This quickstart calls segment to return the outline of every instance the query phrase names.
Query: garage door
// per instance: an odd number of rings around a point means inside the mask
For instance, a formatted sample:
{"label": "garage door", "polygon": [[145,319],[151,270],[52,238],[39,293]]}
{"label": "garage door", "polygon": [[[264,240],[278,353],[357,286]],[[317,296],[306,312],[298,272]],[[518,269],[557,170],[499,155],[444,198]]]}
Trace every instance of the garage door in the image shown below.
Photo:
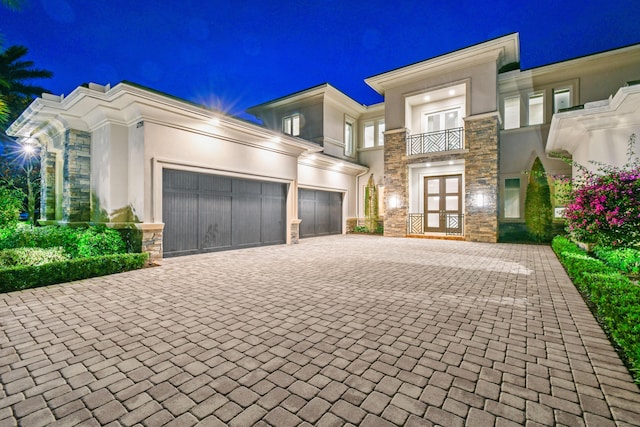
{"label": "garage door", "polygon": [[166,257],[255,246],[286,243],[286,184],[235,178],[182,171],[163,169],[163,218],[165,225],[163,236],[163,250]]}
{"label": "garage door", "polygon": [[303,189],[299,189],[299,218],[302,220],[300,224],[300,237],[308,237],[342,233],[342,193]]}

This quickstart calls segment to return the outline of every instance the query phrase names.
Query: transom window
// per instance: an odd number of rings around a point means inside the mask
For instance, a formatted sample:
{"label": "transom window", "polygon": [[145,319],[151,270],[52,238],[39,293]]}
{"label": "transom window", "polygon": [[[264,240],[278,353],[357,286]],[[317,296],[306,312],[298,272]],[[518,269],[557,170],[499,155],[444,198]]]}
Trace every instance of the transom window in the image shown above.
{"label": "transom window", "polygon": [[293,136],[300,136],[300,114],[294,114],[289,116],[284,117],[282,122],[283,126],[283,133]]}

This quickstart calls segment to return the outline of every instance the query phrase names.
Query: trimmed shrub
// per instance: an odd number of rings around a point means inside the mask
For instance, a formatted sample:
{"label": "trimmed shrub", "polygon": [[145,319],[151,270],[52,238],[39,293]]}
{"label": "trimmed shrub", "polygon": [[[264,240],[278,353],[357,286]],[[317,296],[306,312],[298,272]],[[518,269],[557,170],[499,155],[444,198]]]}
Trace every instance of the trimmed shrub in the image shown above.
{"label": "trimmed shrub", "polygon": [[63,248],[59,247],[55,248],[20,248],[8,249],[0,251],[0,268],[19,266],[32,266],[46,264],[46,263],[63,261],[69,258],[68,254],[66,254]]}
{"label": "trimmed shrub", "polygon": [[525,222],[528,230],[534,240],[540,242],[548,241],[550,239],[552,224],[552,209],[551,204],[550,189],[545,170],[539,158],[536,158],[532,166],[528,184],[525,202]]}
{"label": "trimmed shrub", "polygon": [[640,275],[640,250],[630,248],[620,249],[616,249],[609,247],[596,246],[593,252],[596,257],[604,262],[608,265],[625,273],[633,275]]}
{"label": "trimmed shrub", "polygon": [[77,249],[77,255],[80,257],[88,257],[124,253],[126,249],[125,244],[120,234],[115,230],[102,227],[92,227],[85,230],[78,236]]}
{"label": "trimmed shrub", "polygon": [[628,366],[637,383],[640,383],[640,303],[640,286],[636,285],[616,269],[609,266],[599,260],[589,256],[574,244],[563,237],[556,237],[552,243],[552,248],[589,305],[600,323],[619,353],[621,358]]}
{"label": "trimmed shrub", "polygon": [[147,253],[121,254],[87,258],[72,259],[35,266],[23,266],[4,269],[0,269],[0,292],[6,292],[79,280],[94,277],[112,274],[142,268],[149,257]]}
{"label": "trimmed shrub", "polygon": [[[120,232],[102,226],[85,228],[77,228],[54,226],[44,227],[26,227],[13,230],[0,240],[0,249],[8,249],[22,247],[36,247],[41,248],[62,247],[72,258],[87,257],[123,253],[127,252],[127,245],[124,241]],[[133,237],[138,234],[129,234]]]}

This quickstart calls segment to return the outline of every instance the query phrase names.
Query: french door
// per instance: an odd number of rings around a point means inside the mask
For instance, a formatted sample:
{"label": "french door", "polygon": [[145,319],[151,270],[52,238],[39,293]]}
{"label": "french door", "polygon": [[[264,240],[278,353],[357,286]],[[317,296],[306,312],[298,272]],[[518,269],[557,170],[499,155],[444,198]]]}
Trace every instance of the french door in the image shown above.
{"label": "french door", "polygon": [[461,233],[462,225],[462,175],[448,175],[444,176],[424,177],[424,232]]}

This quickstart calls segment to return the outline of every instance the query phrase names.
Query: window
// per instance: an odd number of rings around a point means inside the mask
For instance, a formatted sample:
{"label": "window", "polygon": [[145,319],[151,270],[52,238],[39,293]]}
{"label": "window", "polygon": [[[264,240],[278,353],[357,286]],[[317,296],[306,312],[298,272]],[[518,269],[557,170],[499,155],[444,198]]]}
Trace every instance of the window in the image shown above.
{"label": "window", "polygon": [[384,138],[385,124],[383,119],[376,120],[368,121],[364,123],[363,140],[362,144],[363,148],[371,148],[377,146],[384,146]]}
{"label": "window", "polygon": [[504,192],[504,218],[520,218],[520,178],[509,178],[505,179]]}
{"label": "window", "polygon": [[365,122],[364,127],[364,134],[363,147],[365,148],[369,148],[374,147],[375,143],[375,123],[372,121],[368,121],[370,122]]}
{"label": "window", "polygon": [[504,99],[504,129],[512,129],[520,127],[520,97],[518,94],[517,96],[509,97]]}
{"label": "window", "polygon": [[554,113],[557,113],[559,110],[571,107],[571,92],[570,88],[563,88],[561,89],[554,89],[554,95],[553,100],[554,104],[553,109],[554,107]]}
{"label": "window", "polygon": [[451,110],[434,113],[426,113],[423,115],[422,126],[423,133],[427,133],[453,129],[461,127],[460,120],[460,112],[459,108],[454,110]]}
{"label": "window", "polygon": [[283,133],[294,136],[300,136],[300,114],[293,114],[295,115],[288,116],[283,118]]}
{"label": "window", "polygon": [[529,120],[528,124],[533,125],[542,124],[544,121],[544,95],[542,92],[538,92],[529,95]]}
{"label": "window", "polygon": [[349,156],[353,156],[354,152],[354,125],[352,119],[347,119],[345,122],[345,133],[344,137],[345,155]]}

